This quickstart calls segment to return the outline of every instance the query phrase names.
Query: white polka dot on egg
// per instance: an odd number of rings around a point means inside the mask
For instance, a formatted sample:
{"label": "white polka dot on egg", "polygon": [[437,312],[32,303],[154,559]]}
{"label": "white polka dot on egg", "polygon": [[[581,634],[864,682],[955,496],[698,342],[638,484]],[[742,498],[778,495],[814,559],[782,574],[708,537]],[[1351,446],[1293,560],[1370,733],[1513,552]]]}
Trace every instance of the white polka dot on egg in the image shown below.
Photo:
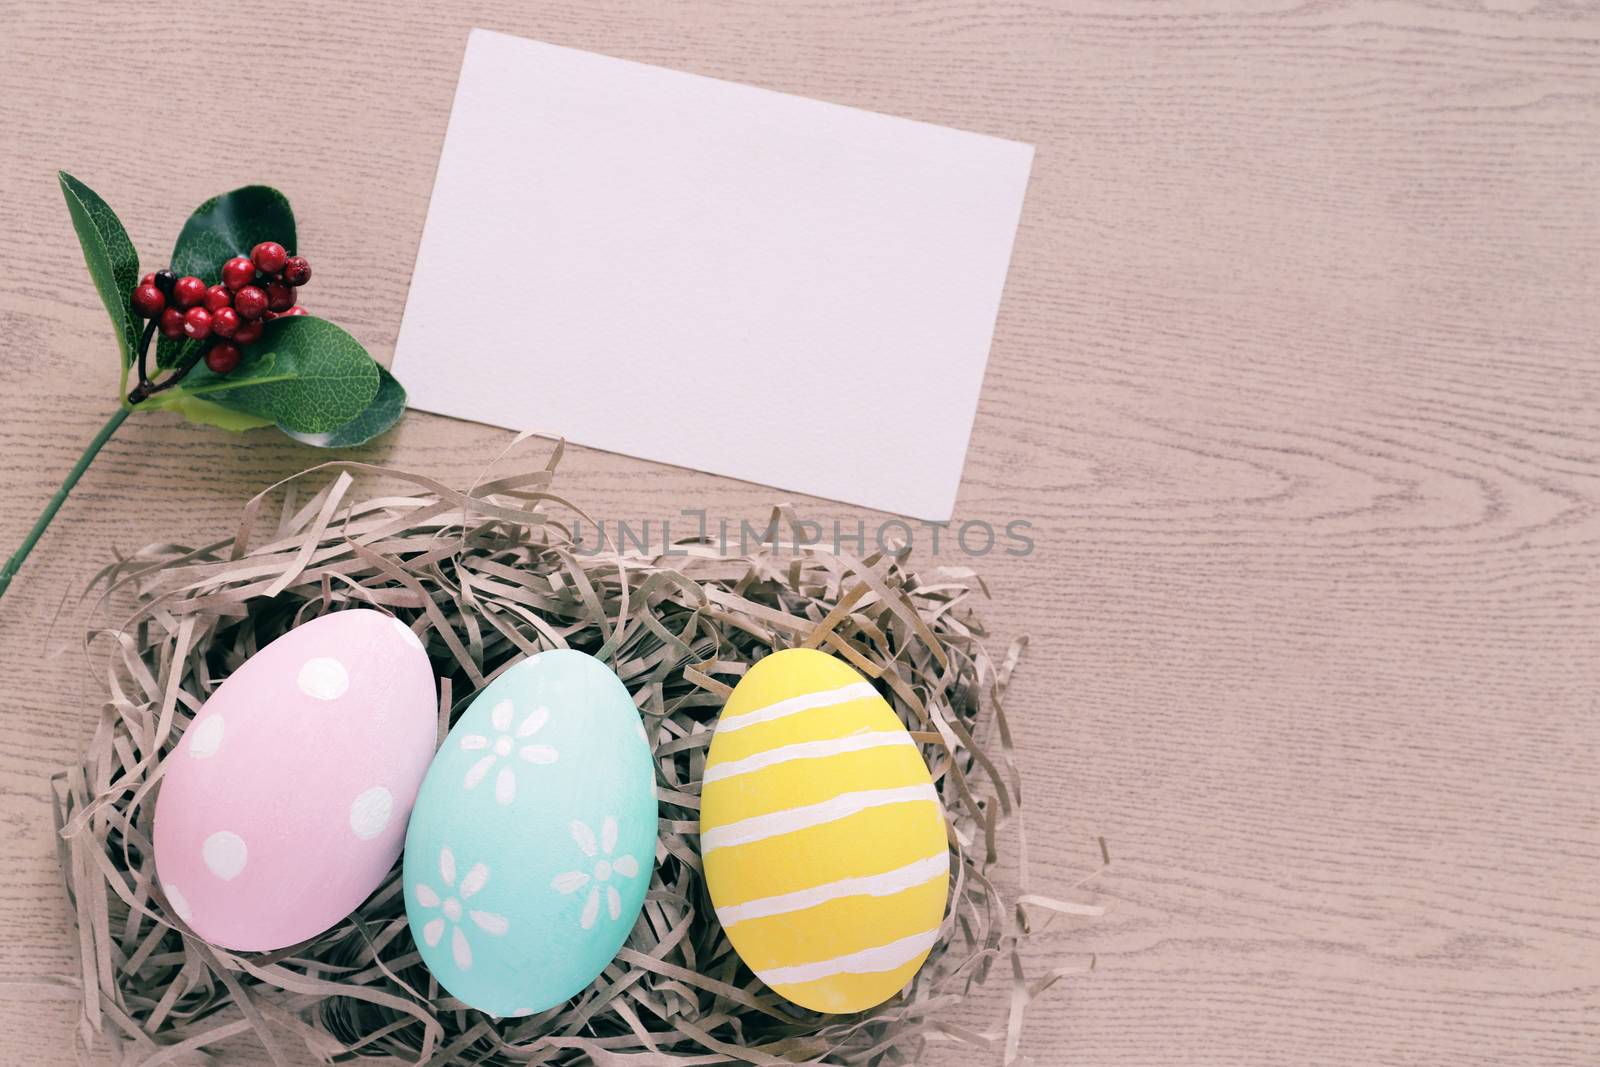
{"label": "white polka dot on egg", "polygon": [[186,923],[192,923],[192,911],[189,904],[184,896],[176,886],[168,885],[163,885],[163,890],[176,915]]}
{"label": "white polka dot on egg", "polygon": [[202,858],[206,867],[215,875],[225,881],[231,880],[243,871],[248,859],[248,849],[242,837],[231,831],[218,831],[207,837],[202,846]]}
{"label": "white polka dot on egg", "polygon": [[393,812],[393,797],[389,789],[379,786],[364,791],[352,802],[349,813],[349,824],[353,833],[359,838],[367,840],[379,835],[388,825]]}
{"label": "white polka dot on egg", "polygon": [[193,728],[188,750],[190,757],[197,759],[207,759],[215,755],[220,748],[224,732],[224,720],[220,714],[212,714]]}
{"label": "white polka dot on egg", "polygon": [[319,700],[332,701],[342,696],[349,688],[349,676],[343,664],[331,657],[318,657],[309,660],[302,666],[297,678],[298,688],[307,695]]}
{"label": "white polka dot on egg", "polygon": [[417,633],[399,619],[390,619],[391,623],[410,645],[416,649],[425,651],[423,643]]}

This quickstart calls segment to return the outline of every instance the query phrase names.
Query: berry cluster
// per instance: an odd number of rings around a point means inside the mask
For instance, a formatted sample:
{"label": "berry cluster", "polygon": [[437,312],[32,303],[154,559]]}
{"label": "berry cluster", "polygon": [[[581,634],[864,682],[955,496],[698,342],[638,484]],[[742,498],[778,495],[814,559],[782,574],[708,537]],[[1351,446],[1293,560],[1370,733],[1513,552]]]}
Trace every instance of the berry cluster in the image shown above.
{"label": "berry cluster", "polygon": [[178,276],[166,269],[145,275],[132,294],[131,303],[135,313],[153,323],[167,339],[213,340],[205,355],[205,362],[212,372],[226,375],[238,365],[242,356],[240,347],[259,339],[264,322],[280,316],[305,315],[306,310],[296,305],[294,290],[308,281],[312,273],[305,257],[289,256],[281,244],[269,241],[256,244],[249,257],[237,256],[222,264],[221,283],[208,287],[198,276]]}

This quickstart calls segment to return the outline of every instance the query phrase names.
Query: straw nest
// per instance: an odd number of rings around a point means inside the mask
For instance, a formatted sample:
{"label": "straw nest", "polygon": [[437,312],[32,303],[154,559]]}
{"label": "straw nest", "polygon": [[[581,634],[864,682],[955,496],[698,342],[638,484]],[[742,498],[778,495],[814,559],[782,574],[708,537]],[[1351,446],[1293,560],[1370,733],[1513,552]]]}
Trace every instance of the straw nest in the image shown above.
{"label": "straw nest", "polygon": [[[976,608],[985,591],[968,569],[911,570],[904,551],[856,558],[797,544],[793,515],[776,508],[763,544],[737,557],[692,540],[659,557],[584,549],[573,530],[583,511],[551,492],[560,446],[542,469],[484,481],[465,493],[407,472],[342,462],[312,468],[248,502],[235,536],[206,546],[153,545],[110,566],[95,579],[97,626],[86,643],[108,690],[84,761],[53,779],[53,797],[85,995],[80,1042],[109,1041],[136,1063],[188,1062],[215,1043],[252,1036],[276,1062],[341,1061],[373,1056],[427,1064],[911,1063],[933,1042],[974,1044],[1000,1059],[1014,1059],[1026,1002],[1071,967],[1026,978],[1020,955],[1033,911],[1096,912],[1025,892],[1007,897],[989,878],[1004,841],[1020,841],[1019,779],[1002,699],[1024,642],[991,659]],[[503,1020],[466,1007],[443,992],[421,963],[406,923],[398,866],[357,912],[316,938],[270,954],[233,953],[203,943],[177,917],[155,881],[150,827],[164,760],[211,691],[253,652],[306,619],[353,605],[389,611],[421,635],[440,681],[440,736],[486,681],[523,658],[549,647],[574,646],[611,664],[635,697],[654,745],[660,801],[660,850],[644,911],[619,956],[581,996],[538,1016]],[[737,959],[709,904],[697,850],[699,781],[717,710],[746,667],[774,649],[816,647],[841,657],[874,681],[918,741],[946,806],[953,877],[941,938],[914,980],[898,997],[858,1016],[825,1016],[795,1008],[764,987]],[[1011,987],[990,1027],[954,1009],[996,973]],[[388,495],[358,494],[358,484],[405,487]]]}

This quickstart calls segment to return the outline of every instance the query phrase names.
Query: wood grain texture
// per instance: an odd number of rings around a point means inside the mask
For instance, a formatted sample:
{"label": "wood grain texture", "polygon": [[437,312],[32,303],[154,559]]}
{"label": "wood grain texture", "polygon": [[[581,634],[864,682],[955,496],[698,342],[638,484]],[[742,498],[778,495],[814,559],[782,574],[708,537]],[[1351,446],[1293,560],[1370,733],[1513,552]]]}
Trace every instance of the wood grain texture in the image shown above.
{"label": "wood grain texture", "polygon": [[[1098,957],[1097,971],[1047,995],[1034,1014],[1025,1049],[1042,1064],[1593,1064],[1600,1060],[1600,39],[1600,12],[1581,2],[1367,2],[734,4],[376,4],[231,9],[178,21],[172,8],[39,0],[0,11],[0,360],[0,543],[14,543],[113,403],[114,349],[55,186],[54,169],[70,167],[122,213],[148,262],[163,258],[189,206],[220,190],[262,179],[290,192],[318,275],[307,299],[386,357],[393,347],[467,28],[475,25],[1031,142],[1039,147],[959,502],[958,518],[1032,521],[1036,553],[984,559],[996,632],[1034,637],[1012,702],[1027,775],[1033,883],[1048,891],[1092,866],[1091,835],[1106,834],[1118,860],[1097,891],[1108,918],[1051,927],[1038,959]],[[244,497],[318,457],[267,433],[237,440],[158,417],[131,419],[64,509],[0,610],[0,843],[0,1060],[70,1063],[74,990],[39,978],[73,975],[44,780],[79,750],[95,713],[94,680],[44,627],[60,600],[116,549],[227,532]],[[776,494],[757,487],[576,448],[563,473],[567,490],[607,516],[669,517],[685,506],[758,519]],[[504,432],[417,414],[364,454],[463,483],[506,441]],[[485,280],[514,292],[515,260],[486,253]],[[802,499],[806,513],[827,519],[861,512]],[[262,87],[226,108],[216,102],[239,82]]]}

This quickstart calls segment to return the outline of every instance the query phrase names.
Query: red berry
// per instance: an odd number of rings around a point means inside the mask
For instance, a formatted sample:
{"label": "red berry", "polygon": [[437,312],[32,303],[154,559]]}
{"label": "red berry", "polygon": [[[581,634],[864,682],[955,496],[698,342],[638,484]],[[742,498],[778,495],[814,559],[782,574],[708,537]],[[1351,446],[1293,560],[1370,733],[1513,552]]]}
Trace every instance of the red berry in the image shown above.
{"label": "red berry", "polygon": [[242,354],[237,345],[227,342],[219,342],[209,349],[205,357],[206,366],[216,374],[223,375],[228,374],[237,367],[241,359]]}
{"label": "red berry", "polygon": [[161,314],[159,330],[164,337],[175,340],[184,337],[185,313],[174,307],[168,307]]}
{"label": "red berry", "polygon": [[213,333],[223,338],[233,338],[242,321],[236,310],[229,305],[212,311],[211,318],[211,329]]}
{"label": "red berry", "polygon": [[251,257],[256,267],[269,274],[274,274],[282,270],[287,260],[287,252],[281,244],[275,242],[267,241],[259,243],[252,249]]}
{"label": "red berry", "polygon": [[224,284],[212,285],[207,291],[204,304],[207,309],[213,312],[232,305],[233,294]]}
{"label": "red berry", "polygon": [[295,302],[293,290],[287,285],[279,280],[267,284],[266,293],[268,300],[268,308],[273,311],[284,311],[293,306]]}
{"label": "red berry", "polygon": [[210,334],[212,325],[211,313],[205,307],[192,307],[184,314],[183,331],[187,337],[197,340],[202,339]]}
{"label": "red berry", "polygon": [[311,269],[307,260],[301,256],[288,257],[283,270],[283,280],[291,286],[297,287],[306,284],[311,276]]}
{"label": "red berry", "polygon": [[251,285],[240,289],[235,295],[234,306],[241,317],[246,320],[253,320],[259,318],[268,307],[268,294],[259,287]]}
{"label": "red berry", "polygon": [[240,256],[230,259],[224,263],[221,272],[222,281],[230,289],[237,290],[253,282],[256,267],[248,257]]}
{"label": "red berry", "polygon": [[263,331],[263,324],[261,319],[246,321],[242,321],[238,324],[232,339],[237,345],[247,345],[259,339]]}
{"label": "red berry", "polygon": [[156,276],[154,272],[145,275],[140,281],[139,285],[155,285]]}
{"label": "red berry", "polygon": [[139,285],[134,291],[131,302],[134,310],[142,318],[148,319],[159,315],[164,309],[166,305],[165,297],[157,287],[150,281]]}
{"label": "red berry", "polygon": [[280,317],[304,316],[310,313],[302,306],[296,305],[281,313]]}
{"label": "red berry", "polygon": [[186,308],[196,306],[204,300],[207,290],[207,286],[200,278],[192,276],[185,276],[178,279],[174,288],[174,299],[179,307]]}

